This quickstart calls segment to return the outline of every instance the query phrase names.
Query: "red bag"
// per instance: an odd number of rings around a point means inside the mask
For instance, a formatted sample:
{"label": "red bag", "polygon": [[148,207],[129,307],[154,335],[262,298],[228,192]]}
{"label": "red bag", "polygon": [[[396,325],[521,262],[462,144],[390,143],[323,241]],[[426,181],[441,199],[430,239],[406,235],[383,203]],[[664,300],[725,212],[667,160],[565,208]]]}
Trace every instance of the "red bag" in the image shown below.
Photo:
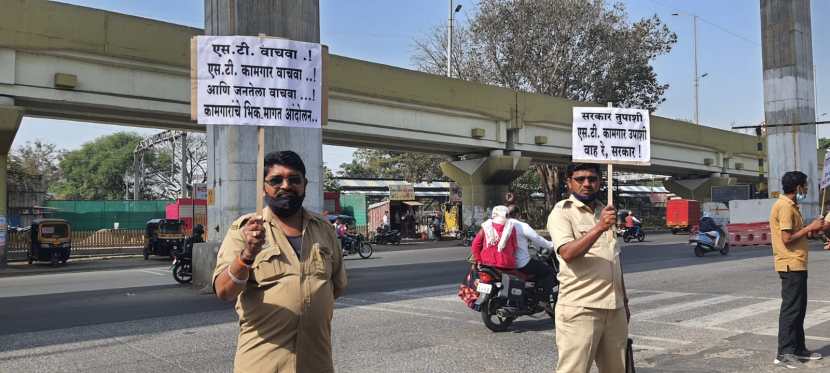
{"label": "red bag", "polygon": [[476,289],[479,281],[477,277],[477,273],[475,265],[472,265],[470,270],[462,283],[459,287],[458,294],[459,298],[470,308],[474,310],[476,309],[475,304],[478,298],[478,293]]}

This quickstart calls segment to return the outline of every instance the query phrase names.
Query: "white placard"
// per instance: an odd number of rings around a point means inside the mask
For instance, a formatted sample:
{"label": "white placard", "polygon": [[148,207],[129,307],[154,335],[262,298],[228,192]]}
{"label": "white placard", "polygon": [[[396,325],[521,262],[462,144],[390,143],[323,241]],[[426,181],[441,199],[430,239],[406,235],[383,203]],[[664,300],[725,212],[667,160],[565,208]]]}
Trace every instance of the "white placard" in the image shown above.
{"label": "white placard", "polygon": [[301,42],[278,38],[237,36],[198,36],[196,42],[196,58],[197,122],[202,124],[277,126],[321,128],[322,76],[322,49],[320,44]]}
{"label": "white placard", "polygon": [[825,155],[824,160],[823,173],[820,185],[820,188],[823,189],[830,185],[830,150],[828,150]]}
{"label": "white placard", "polygon": [[590,107],[573,107],[572,160],[576,162],[615,164],[650,165],[650,130],[649,111],[640,109]]}

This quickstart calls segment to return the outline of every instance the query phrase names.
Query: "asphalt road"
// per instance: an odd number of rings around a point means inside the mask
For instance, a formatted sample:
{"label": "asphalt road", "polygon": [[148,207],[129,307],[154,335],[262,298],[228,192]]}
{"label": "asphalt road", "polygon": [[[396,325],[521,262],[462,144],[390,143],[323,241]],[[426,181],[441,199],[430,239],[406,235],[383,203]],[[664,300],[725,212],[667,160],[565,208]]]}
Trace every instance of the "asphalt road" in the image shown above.
{"label": "asphalt road", "polygon": [[[109,371],[140,372],[225,372],[231,370],[237,327],[232,305],[174,283],[165,261],[146,263],[137,258],[136,268],[121,265],[119,270],[93,270],[0,278],[0,371],[28,372]],[[553,326],[548,318],[520,318],[508,333],[491,333],[481,324],[479,315],[466,308],[455,296],[457,285],[466,273],[466,248],[454,247],[376,253],[371,260],[346,258],[351,285],[335,311],[333,338],[335,361],[339,372],[530,372],[554,370],[556,357]],[[622,257],[634,315],[631,326],[638,372],[776,372],[770,361],[774,357],[779,281],[771,268],[770,247],[735,248],[727,257],[714,252],[697,259],[682,236],[656,235],[643,243],[625,244]],[[823,269],[830,265],[830,254],[816,247],[810,258],[810,299],[807,323],[808,346],[830,355],[830,293],[824,285],[830,278]],[[807,370],[830,371],[830,363],[823,361],[808,364]]]}

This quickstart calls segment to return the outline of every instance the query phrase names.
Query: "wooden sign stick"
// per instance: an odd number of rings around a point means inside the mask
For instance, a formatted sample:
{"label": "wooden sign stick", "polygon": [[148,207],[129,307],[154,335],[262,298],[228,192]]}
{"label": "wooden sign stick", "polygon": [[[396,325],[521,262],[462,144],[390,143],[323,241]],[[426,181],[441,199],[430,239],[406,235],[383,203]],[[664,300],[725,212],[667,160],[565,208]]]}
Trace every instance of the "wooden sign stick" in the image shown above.
{"label": "wooden sign stick", "polygon": [[820,216],[824,216],[825,208],[825,204],[827,188],[824,188],[822,192],[821,208],[820,212]]}
{"label": "wooden sign stick", "polygon": [[[613,205],[613,164],[609,163],[607,166],[607,205]],[[612,108],[614,103],[608,102],[606,107]]]}
{"label": "wooden sign stick", "polygon": [[256,211],[257,215],[262,216],[263,212],[264,174],[264,161],[265,135],[263,126],[257,126],[258,140],[257,166],[256,173],[257,177],[256,182],[256,202],[257,200]]}

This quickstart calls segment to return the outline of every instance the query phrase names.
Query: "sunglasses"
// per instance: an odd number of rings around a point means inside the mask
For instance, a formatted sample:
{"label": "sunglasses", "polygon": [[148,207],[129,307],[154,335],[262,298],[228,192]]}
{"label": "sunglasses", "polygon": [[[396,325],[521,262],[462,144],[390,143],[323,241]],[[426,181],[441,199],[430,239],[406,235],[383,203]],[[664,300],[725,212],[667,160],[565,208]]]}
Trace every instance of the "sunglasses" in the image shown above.
{"label": "sunglasses", "polygon": [[[282,176],[275,176],[265,181],[269,186],[276,187],[281,186],[286,179]],[[298,185],[302,184],[303,180],[302,176],[296,175],[292,175],[287,178],[288,184],[291,185]]]}
{"label": "sunglasses", "polygon": [[589,182],[593,183],[599,181],[599,177],[595,176],[580,176],[576,177],[572,177],[573,180],[579,183],[585,182],[586,178]]}

